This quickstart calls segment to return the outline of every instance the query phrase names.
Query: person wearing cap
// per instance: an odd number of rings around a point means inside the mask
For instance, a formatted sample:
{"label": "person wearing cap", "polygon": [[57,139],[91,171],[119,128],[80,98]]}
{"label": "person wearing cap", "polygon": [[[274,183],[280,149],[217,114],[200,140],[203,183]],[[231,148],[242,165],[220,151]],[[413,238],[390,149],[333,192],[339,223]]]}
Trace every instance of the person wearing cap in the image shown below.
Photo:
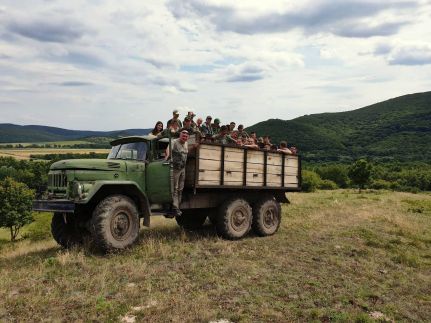
{"label": "person wearing cap", "polygon": [[180,133],[179,138],[174,140],[172,146],[172,157],[174,189],[173,192],[173,211],[176,216],[181,216],[182,213],[180,209],[180,206],[182,198],[182,192],[184,188],[185,176],[185,171],[187,159],[188,151],[188,145],[187,141],[189,137],[189,134],[187,130],[182,130]]}
{"label": "person wearing cap", "polygon": [[238,134],[238,138],[243,138],[243,137],[247,138],[249,137],[248,133],[244,130],[244,126],[241,124],[239,124],[237,130],[238,128],[237,132]]}
{"label": "person wearing cap", "polygon": [[211,138],[214,134],[213,128],[211,123],[212,119],[212,117],[211,116],[207,116],[204,124],[202,124],[201,129],[202,134],[204,137],[211,136]]}
{"label": "person wearing cap", "polygon": [[229,135],[229,128],[225,125],[224,125],[220,127],[220,131],[218,134],[214,135],[214,140],[218,143],[223,144],[221,145],[235,144],[237,143],[236,140]]}
{"label": "person wearing cap", "polygon": [[190,117],[188,116],[184,117],[183,126],[180,130],[181,133],[184,130],[188,132],[190,136],[196,133],[196,131],[192,125],[192,121]]}
{"label": "person wearing cap", "polygon": [[192,126],[193,128],[197,128],[196,122],[192,119],[197,115],[192,111],[188,111],[187,117],[188,116],[191,120]]}
{"label": "person wearing cap", "polygon": [[213,134],[215,135],[219,133],[220,131],[220,119],[215,117],[214,122],[212,125]]}
{"label": "person wearing cap", "polygon": [[173,109],[173,118],[169,120],[168,120],[166,129],[167,128],[169,128],[171,124],[172,123],[174,122],[178,124],[178,129],[182,128],[182,124],[180,120],[179,119],[179,112],[176,108],[174,111]]}

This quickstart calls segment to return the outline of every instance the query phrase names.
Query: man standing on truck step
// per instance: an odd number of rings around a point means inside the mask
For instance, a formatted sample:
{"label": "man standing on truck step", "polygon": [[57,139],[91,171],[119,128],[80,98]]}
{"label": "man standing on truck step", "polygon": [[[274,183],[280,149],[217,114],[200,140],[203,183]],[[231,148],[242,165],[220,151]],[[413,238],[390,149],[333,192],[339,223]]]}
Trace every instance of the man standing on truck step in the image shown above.
{"label": "man standing on truck step", "polygon": [[181,130],[179,138],[173,141],[172,150],[173,176],[174,181],[173,202],[173,209],[176,216],[181,216],[182,213],[179,207],[181,202],[185,179],[185,170],[187,158],[188,150],[188,145],[187,141],[189,137],[189,134],[187,130]]}

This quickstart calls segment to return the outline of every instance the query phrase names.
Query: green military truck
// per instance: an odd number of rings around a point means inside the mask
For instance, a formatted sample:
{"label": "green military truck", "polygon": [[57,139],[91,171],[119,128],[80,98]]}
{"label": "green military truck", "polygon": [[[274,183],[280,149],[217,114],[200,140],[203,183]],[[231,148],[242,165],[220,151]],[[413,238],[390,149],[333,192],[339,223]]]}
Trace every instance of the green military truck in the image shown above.
{"label": "green military truck", "polygon": [[[149,227],[151,216],[156,215],[170,216],[171,212],[173,183],[171,162],[165,160],[165,153],[171,146],[171,138],[158,139],[151,136],[133,136],[111,141],[112,148],[106,160],[98,159],[66,160],[53,163],[48,174],[48,188],[41,198],[34,202],[33,210],[54,212],[51,225],[53,238],[65,248],[82,243],[87,237],[104,251],[127,248],[138,240],[141,218],[143,225]],[[176,218],[177,223],[186,229],[196,229],[202,226],[207,218],[216,228],[218,234],[227,239],[240,239],[252,229],[257,235],[264,236],[273,234],[278,230],[281,219],[280,203],[287,202],[286,192],[301,190],[301,165],[299,156],[209,143],[194,144],[195,137],[191,136],[189,146],[196,146],[190,151],[186,168],[186,178],[181,207],[183,213],[181,217]]]}

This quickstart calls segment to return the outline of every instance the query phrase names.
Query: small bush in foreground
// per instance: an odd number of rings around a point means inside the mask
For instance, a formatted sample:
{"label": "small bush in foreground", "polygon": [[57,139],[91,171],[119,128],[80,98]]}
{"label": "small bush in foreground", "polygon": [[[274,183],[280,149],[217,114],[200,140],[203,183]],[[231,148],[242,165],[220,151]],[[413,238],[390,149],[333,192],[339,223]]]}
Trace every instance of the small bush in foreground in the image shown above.
{"label": "small bush in foreground", "polygon": [[21,228],[25,225],[30,223],[33,221],[32,212],[32,203],[34,196],[34,191],[29,189],[25,184],[14,181],[10,176],[0,183],[0,227],[4,227],[10,229],[11,241],[15,241]]}

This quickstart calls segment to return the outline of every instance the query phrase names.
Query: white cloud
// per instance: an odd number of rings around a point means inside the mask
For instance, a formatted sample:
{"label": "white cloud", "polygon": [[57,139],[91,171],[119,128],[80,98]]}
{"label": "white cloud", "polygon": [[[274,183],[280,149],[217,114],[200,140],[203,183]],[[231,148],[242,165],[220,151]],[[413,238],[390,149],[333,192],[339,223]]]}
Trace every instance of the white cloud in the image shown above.
{"label": "white cloud", "polygon": [[[384,2],[371,0],[312,0],[297,2],[272,0],[228,1],[150,1],[128,0],[121,3],[110,0],[61,2],[56,1],[4,0],[0,9],[0,100],[1,122],[25,123],[31,120],[42,124],[81,129],[108,130],[125,128],[152,127],[156,120],[168,120],[174,107],[191,105],[199,116],[214,115],[225,121],[236,120],[247,125],[273,117],[286,119],[306,114],[358,107],[405,93],[429,90],[430,60],[429,44],[422,41],[431,38],[430,14],[431,6],[428,1],[393,0]],[[401,64],[404,72],[398,72]]]}

